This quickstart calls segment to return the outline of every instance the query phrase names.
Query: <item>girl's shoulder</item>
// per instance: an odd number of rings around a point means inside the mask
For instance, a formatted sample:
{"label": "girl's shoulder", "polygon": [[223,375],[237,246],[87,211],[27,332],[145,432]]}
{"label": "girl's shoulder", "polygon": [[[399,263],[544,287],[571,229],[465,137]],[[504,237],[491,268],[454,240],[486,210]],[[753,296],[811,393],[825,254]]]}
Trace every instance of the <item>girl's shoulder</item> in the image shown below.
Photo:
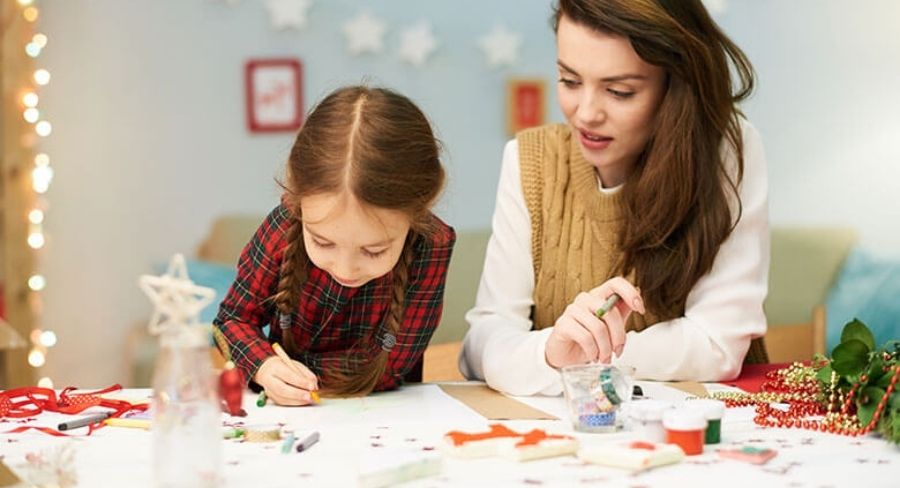
{"label": "girl's shoulder", "polygon": [[427,231],[419,241],[419,249],[429,249],[452,248],[455,243],[456,237],[455,229],[436,215],[432,213],[430,219]]}

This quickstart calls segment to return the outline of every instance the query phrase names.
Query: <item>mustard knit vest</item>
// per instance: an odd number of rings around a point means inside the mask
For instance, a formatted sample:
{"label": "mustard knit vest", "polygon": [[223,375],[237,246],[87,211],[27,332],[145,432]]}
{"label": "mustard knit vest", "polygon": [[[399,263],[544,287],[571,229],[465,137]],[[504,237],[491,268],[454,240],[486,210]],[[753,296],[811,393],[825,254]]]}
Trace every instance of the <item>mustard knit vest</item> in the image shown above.
{"label": "mustard knit vest", "polygon": [[[553,124],[526,130],[517,134],[522,190],[531,221],[532,233],[531,243],[535,280],[532,317],[535,330],[550,327],[580,292],[591,290],[614,276],[613,272],[621,255],[618,249],[618,237],[623,223],[620,208],[622,201],[621,191],[609,195],[598,190],[598,180],[593,166],[584,159],[577,139],[573,138],[569,126],[564,124]],[[681,310],[668,316],[631,314],[625,327],[629,331],[639,331],[655,323],[683,316],[683,304]],[[744,362],[766,362],[765,350],[760,340],[754,340]]]}

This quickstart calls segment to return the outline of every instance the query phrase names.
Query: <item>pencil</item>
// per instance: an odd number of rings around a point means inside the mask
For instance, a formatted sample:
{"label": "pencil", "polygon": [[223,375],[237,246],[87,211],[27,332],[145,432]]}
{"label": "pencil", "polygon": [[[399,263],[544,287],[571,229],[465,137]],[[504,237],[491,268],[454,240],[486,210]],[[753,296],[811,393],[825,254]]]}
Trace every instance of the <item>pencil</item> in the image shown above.
{"label": "pencil", "polygon": [[[273,349],[278,357],[287,365],[293,369],[297,373],[302,375],[302,373],[293,362],[281,346],[277,342],[272,344]],[[310,391],[310,396],[314,403],[319,403],[320,398],[316,391]]]}
{"label": "pencil", "polygon": [[138,419],[110,418],[103,421],[105,425],[110,426],[119,427],[136,428],[148,430],[151,428],[151,424],[150,420]]}
{"label": "pencil", "polygon": [[595,313],[595,314],[598,319],[603,317],[609,310],[613,308],[620,298],[619,294],[612,294],[604,303]]}

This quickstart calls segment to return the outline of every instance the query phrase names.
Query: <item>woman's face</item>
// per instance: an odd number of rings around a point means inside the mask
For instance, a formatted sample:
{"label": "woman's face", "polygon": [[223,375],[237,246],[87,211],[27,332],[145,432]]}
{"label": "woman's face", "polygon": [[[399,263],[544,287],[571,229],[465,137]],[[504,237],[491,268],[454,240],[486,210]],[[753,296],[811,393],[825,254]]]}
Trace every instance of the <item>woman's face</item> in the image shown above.
{"label": "woman's face", "polygon": [[349,287],[359,287],[391,271],[400,258],[410,227],[410,220],[399,211],[364,206],[346,193],[325,193],[303,197],[300,202],[303,219],[303,237],[308,256],[312,263],[329,274],[341,285]]}
{"label": "woman's face", "polygon": [[572,128],[574,137],[578,138],[584,156],[597,170],[605,187],[617,186],[625,180],[648,141],[653,129],[656,112],[665,93],[665,71],[661,68],[647,63],[640,58],[627,38],[600,32],[574,22],[565,16],[561,16],[557,31],[558,77],[558,98],[562,111]]}

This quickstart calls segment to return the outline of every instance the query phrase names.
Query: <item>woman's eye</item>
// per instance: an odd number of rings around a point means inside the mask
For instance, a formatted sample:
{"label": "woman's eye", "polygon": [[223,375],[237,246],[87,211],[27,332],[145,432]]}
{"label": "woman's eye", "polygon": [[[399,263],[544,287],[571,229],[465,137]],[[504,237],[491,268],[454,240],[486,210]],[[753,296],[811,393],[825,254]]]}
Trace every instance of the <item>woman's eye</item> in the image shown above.
{"label": "woman's eye", "polygon": [[608,89],[609,93],[618,98],[623,99],[631,98],[635,93],[633,92],[629,92],[611,89]]}
{"label": "woman's eye", "polygon": [[576,87],[580,84],[577,80],[561,77],[559,80],[559,82],[568,88],[572,88]]}

